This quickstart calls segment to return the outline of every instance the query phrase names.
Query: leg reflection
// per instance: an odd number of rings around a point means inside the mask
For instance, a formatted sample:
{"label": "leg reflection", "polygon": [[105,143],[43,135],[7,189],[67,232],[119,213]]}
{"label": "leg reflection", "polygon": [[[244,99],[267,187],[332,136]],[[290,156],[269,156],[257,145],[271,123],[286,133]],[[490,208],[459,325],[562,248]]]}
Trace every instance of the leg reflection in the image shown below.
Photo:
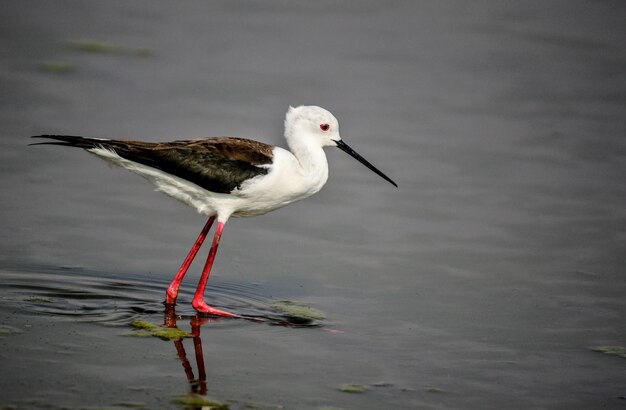
{"label": "leg reflection", "polygon": [[[191,325],[196,362],[198,370],[198,379],[195,392],[202,395],[207,395],[206,375],[204,363],[204,359],[201,339],[200,334],[200,327],[207,320],[200,318],[196,315],[191,320]],[[194,387],[192,383],[192,391]]]}
{"label": "leg reflection", "polygon": [[[176,349],[178,357],[181,362],[188,382],[191,388],[191,392],[199,395],[206,396],[207,392],[206,375],[201,337],[200,334],[201,326],[206,323],[213,321],[209,318],[203,317],[196,315],[190,320],[192,338],[193,342],[196,364],[198,371],[198,379],[195,378],[192,366],[187,356],[182,338],[173,341]],[[171,328],[177,328],[177,320],[179,319],[175,312],[174,306],[166,306],[164,317],[164,326]]]}

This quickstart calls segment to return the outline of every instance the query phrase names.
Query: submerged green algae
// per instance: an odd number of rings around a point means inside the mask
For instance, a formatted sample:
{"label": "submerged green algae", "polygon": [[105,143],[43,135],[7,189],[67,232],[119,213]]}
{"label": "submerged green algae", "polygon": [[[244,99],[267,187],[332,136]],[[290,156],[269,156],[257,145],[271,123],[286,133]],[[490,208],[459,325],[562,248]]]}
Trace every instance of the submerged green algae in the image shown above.
{"label": "submerged green algae", "polygon": [[98,41],[83,39],[76,40],[71,40],[67,42],[68,46],[73,49],[79,51],[91,53],[105,54],[112,53],[116,53],[121,51],[122,47],[118,45],[110,43]]}
{"label": "submerged green algae", "polygon": [[130,326],[131,326],[137,329],[154,329],[159,327],[161,326],[152,323],[138,320],[137,320],[130,322]]}
{"label": "submerged green algae", "polygon": [[42,61],[37,64],[37,67],[42,71],[47,73],[56,74],[66,74],[74,71],[74,66],[68,63],[61,61],[45,60],[47,61]]}
{"label": "submerged green algae", "polygon": [[172,340],[193,337],[190,333],[184,331],[177,328],[166,327],[143,321],[136,320],[130,323],[130,325],[137,330],[128,336],[139,337],[156,337],[165,340]]}
{"label": "submerged green algae", "polygon": [[130,54],[139,57],[150,57],[154,55],[153,49],[145,48],[134,48],[112,43],[86,39],[76,39],[67,41],[67,45],[73,50],[86,53],[99,54]]}
{"label": "submerged green algae", "polygon": [[340,392],[356,394],[364,393],[369,390],[369,387],[365,385],[359,384],[346,384],[341,386],[339,388]]}
{"label": "submerged green algae", "polygon": [[622,346],[599,346],[591,348],[593,351],[607,355],[620,357],[622,358],[626,358],[626,347]]}
{"label": "submerged green algae", "polygon": [[191,394],[182,395],[175,398],[173,402],[183,408],[201,408],[204,410],[228,410],[229,406],[214,400],[208,399],[207,397],[193,393],[189,393]]}
{"label": "submerged green algae", "polygon": [[309,322],[315,320],[322,320],[325,318],[325,314],[321,311],[313,308],[307,305],[292,301],[285,300],[274,304],[273,307],[283,315],[293,321],[298,321]]}

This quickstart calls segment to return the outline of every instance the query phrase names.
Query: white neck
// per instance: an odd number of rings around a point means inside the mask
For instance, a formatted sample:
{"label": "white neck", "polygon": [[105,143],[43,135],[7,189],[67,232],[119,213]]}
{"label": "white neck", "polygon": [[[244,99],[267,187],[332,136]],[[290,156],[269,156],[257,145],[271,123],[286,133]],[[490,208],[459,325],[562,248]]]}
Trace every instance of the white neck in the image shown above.
{"label": "white neck", "polygon": [[328,177],[328,165],[325,153],[322,147],[317,144],[314,138],[310,138],[301,135],[295,136],[289,131],[285,136],[291,152],[298,161],[301,170],[303,175],[317,180],[321,187],[326,181]]}

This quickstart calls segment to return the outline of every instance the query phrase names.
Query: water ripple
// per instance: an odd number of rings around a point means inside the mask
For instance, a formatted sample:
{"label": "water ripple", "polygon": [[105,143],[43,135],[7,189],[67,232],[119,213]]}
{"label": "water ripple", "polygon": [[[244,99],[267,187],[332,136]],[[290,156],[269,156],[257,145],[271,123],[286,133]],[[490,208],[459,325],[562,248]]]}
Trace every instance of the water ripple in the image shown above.
{"label": "water ripple", "polygon": [[[95,322],[111,326],[125,326],[132,321],[144,318],[148,315],[164,313],[163,298],[168,282],[158,279],[147,282],[146,278],[129,275],[124,277],[106,272],[96,272],[73,268],[44,267],[39,269],[19,270],[0,270],[0,290],[4,307],[37,314],[51,315],[76,321]],[[210,305],[237,313],[252,321],[284,326],[320,326],[320,319],[300,318],[290,317],[276,309],[275,301],[255,293],[256,285],[214,282],[207,287],[206,300]],[[190,304],[194,291],[193,284],[180,286],[176,315],[183,318],[197,315]]]}

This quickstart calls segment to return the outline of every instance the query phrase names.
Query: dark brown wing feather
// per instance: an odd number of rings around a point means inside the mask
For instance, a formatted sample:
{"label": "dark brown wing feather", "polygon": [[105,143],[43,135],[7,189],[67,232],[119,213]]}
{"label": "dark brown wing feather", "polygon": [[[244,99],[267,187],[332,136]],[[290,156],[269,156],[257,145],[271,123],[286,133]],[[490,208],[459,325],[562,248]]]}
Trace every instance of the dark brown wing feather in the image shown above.
{"label": "dark brown wing feather", "polygon": [[43,135],[32,138],[46,138],[56,140],[52,142],[38,143],[77,147],[85,149],[103,147],[114,151],[123,158],[155,168],[192,182],[212,192],[229,193],[240,186],[245,180],[270,172],[267,168],[261,166],[272,164],[273,146],[259,142],[242,138],[228,137],[209,138],[158,143],[123,140],[108,140],[71,136]]}

